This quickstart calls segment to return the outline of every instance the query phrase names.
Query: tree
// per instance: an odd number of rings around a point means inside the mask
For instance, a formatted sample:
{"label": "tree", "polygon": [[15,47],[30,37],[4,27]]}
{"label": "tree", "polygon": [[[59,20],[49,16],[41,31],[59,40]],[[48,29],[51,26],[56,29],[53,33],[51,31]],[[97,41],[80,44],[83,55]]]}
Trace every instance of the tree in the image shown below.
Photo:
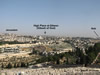
{"label": "tree", "polygon": [[93,62],[100,51],[100,43],[96,43],[93,47],[89,47],[87,51],[86,49],[87,58],[86,56],[87,61],[86,62],[87,64],[91,64]]}
{"label": "tree", "polygon": [[15,62],[14,64],[14,68],[17,68],[17,66]]}
{"label": "tree", "polygon": [[21,67],[25,67],[25,63],[23,62],[21,62]]}
{"label": "tree", "polygon": [[10,62],[7,66],[7,68],[12,68],[12,66]]}
{"label": "tree", "polygon": [[2,62],[1,68],[3,69],[4,68],[4,64]]}

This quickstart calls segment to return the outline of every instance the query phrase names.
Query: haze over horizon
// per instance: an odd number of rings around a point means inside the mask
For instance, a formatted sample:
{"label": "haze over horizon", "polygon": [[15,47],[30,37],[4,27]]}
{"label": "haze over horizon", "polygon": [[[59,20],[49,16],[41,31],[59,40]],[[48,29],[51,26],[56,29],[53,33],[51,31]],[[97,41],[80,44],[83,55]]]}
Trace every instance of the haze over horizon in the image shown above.
{"label": "haze over horizon", "polygon": [[[18,31],[12,33],[19,34],[36,35],[44,35],[44,31],[48,32],[47,33],[46,35],[66,36],[83,37],[96,37],[96,36],[91,29],[91,27],[96,27],[96,31],[99,35],[100,33],[100,0],[0,0],[0,33],[9,33],[4,30],[11,28],[16,29],[18,29]],[[33,24],[51,24],[58,25],[60,26],[55,29],[57,30],[37,30],[34,26],[33,28]]]}

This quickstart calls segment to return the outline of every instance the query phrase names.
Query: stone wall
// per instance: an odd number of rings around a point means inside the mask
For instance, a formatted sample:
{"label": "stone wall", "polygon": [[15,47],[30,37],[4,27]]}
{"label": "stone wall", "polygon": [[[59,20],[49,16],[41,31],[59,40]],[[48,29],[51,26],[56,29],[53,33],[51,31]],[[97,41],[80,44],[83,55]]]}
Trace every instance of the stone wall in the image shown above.
{"label": "stone wall", "polygon": [[1,74],[0,75],[100,75],[100,69],[94,68],[78,67],[73,67],[75,68],[71,67],[69,68],[43,68],[29,69],[30,68],[24,69],[19,69],[21,68],[17,69],[5,70],[1,70],[0,72]]}

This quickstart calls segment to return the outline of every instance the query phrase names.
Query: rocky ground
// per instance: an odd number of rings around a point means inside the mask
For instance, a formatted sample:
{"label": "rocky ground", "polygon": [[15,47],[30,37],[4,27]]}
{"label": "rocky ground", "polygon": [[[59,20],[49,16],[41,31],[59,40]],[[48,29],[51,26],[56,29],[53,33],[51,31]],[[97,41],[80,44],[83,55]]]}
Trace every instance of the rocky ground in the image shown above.
{"label": "rocky ground", "polygon": [[32,69],[28,68],[23,68],[19,69],[21,68],[13,69],[8,69],[0,70],[0,75],[100,75],[100,69],[98,68],[93,68],[79,67],[75,67],[71,68],[73,67],[69,68],[52,68],[48,67],[50,68],[47,67],[45,68],[36,68]]}

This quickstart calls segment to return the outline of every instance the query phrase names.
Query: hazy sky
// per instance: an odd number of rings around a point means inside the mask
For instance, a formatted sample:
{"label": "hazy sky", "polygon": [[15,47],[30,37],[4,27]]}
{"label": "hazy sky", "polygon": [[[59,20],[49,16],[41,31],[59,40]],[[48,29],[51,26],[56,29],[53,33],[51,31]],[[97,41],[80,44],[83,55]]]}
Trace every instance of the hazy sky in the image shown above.
{"label": "hazy sky", "polygon": [[0,32],[3,33],[7,31],[5,31],[6,29],[17,28],[18,30],[18,32],[14,32],[14,33],[23,34],[40,35],[40,34],[43,35],[45,30],[38,30],[37,31],[35,27],[33,27],[33,24],[57,24],[60,26],[55,30],[46,30],[47,31],[47,35],[53,35],[70,36],[78,36],[91,37],[96,37],[92,30],[91,31],[91,27],[95,27],[97,28],[96,31],[99,35],[100,33],[100,0],[0,0]]}

